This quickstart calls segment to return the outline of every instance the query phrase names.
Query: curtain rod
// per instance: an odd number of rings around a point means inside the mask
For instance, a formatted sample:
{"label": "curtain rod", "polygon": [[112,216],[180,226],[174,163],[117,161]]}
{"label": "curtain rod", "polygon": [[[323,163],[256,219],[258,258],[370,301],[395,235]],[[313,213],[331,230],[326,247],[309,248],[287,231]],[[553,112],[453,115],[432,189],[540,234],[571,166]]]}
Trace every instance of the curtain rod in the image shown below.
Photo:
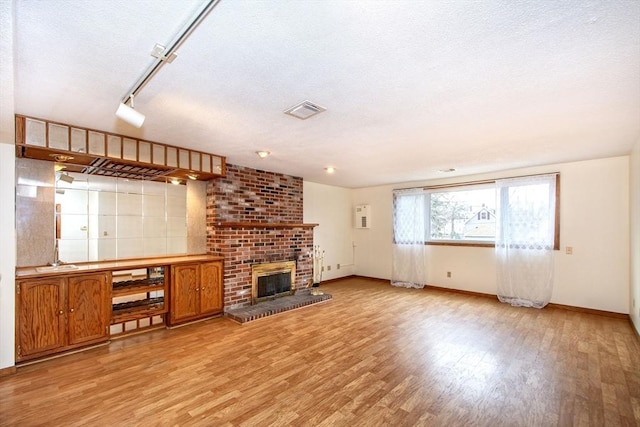
{"label": "curtain rod", "polygon": [[550,175],[559,175],[561,172],[549,172],[547,173],[532,174],[526,175],[512,176],[500,178],[481,180],[470,181],[464,182],[445,184],[429,186],[423,186],[403,188],[393,189],[396,190],[400,190],[423,189],[425,190],[440,189],[463,186],[468,185],[475,185],[495,183],[498,180],[505,179],[522,178],[539,176]]}

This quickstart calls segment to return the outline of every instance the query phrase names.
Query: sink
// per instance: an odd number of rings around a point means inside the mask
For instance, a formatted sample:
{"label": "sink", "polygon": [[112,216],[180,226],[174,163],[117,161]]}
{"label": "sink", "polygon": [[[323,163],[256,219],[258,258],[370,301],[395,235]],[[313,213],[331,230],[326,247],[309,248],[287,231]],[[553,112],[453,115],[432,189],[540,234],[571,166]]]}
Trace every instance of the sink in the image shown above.
{"label": "sink", "polygon": [[75,270],[79,268],[78,266],[71,264],[63,264],[58,266],[54,266],[36,267],[36,271],[39,272],[57,272],[62,271]]}

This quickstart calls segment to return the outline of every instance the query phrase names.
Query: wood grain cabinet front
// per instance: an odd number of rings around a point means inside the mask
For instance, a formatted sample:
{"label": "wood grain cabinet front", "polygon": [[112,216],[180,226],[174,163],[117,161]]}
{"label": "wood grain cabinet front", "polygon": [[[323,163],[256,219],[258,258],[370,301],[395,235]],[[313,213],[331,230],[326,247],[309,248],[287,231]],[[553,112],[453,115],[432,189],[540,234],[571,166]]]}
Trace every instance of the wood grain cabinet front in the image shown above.
{"label": "wood grain cabinet front", "polygon": [[94,274],[92,275],[81,275],[68,278],[67,288],[68,316],[68,344],[75,346],[107,339],[111,315],[111,306],[110,295],[111,283],[107,279],[107,274]]}
{"label": "wood grain cabinet front", "polygon": [[223,262],[216,261],[196,264],[176,265],[171,267],[171,298],[169,323],[172,325],[197,320],[222,313],[223,309]]}
{"label": "wood grain cabinet front", "polygon": [[21,282],[17,284],[16,307],[17,322],[16,359],[19,361],[42,354],[47,354],[57,351],[66,345],[66,339],[65,332],[66,328],[65,311],[64,279],[57,279],[54,278]]}
{"label": "wood grain cabinet front", "polygon": [[223,271],[222,262],[201,263],[200,270],[200,277],[201,281],[200,288],[200,312],[202,315],[217,314],[223,312]]}
{"label": "wood grain cabinet front", "polygon": [[79,275],[71,277],[26,280],[17,282],[16,309],[16,361],[20,362],[86,345],[109,340],[108,328],[110,316],[110,289],[106,273]]}

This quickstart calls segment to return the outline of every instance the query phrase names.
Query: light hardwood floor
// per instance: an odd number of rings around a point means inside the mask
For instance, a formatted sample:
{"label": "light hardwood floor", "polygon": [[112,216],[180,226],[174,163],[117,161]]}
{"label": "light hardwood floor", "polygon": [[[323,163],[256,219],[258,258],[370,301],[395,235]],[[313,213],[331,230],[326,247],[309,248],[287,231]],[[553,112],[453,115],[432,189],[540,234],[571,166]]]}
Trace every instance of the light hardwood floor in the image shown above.
{"label": "light hardwood floor", "polygon": [[0,378],[0,426],[177,426],[455,426],[640,425],[640,342],[627,320],[549,308],[541,310],[510,307],[488,298],[431,290],[397,289],[381,282],[354,278],[321,286],[334,296],[333,301],[259,320],[242,326],[221,318],[170,330],[160,330],[112,342],[107,346],[17,369],[16,374]]}

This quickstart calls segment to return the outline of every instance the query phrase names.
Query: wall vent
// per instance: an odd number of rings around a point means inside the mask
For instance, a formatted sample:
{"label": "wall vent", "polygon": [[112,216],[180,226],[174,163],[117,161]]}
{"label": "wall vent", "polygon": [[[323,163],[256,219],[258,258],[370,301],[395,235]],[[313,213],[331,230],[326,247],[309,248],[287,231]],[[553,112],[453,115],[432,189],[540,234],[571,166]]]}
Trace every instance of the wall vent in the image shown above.
{"label": "wall vent", "polygon": [[305,100],[291,107],[284,111],[284,113],[300,119],[305,120],[309,118],[326,110],[326,108],[318,105],[307,100]]}
{"label": "wall vent", "polygon": [[370,205],[357,205],[355,208],[355,228],[368,229],[371,225],[371,210]]}

